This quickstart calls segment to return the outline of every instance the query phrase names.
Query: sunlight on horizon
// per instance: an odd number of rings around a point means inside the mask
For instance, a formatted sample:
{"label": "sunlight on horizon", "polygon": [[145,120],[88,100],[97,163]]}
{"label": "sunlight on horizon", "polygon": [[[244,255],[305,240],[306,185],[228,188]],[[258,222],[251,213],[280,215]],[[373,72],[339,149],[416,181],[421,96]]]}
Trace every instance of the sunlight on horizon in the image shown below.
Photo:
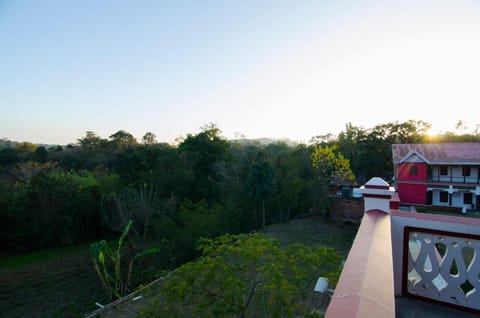
{"label": "sunlight on horizon", "polygon": [[[304,134],[322,118],[337,115],[335,129],[332,122],[324,121],[325,132],[339,133],[338,120],[345,116],[342,127],[348,122],[369,128],[377,124],[414,119],[429,122],[435,132],[453,131],[458,120],[469,122],[476,111],[479,100],[477,92],[480,70],[480,42],[470,41],[480,33],[480,18],[478,10],[472,14],[469,7],[444,4],[435,11],[421,10],[408,15],[405,11],[391,12],[373,21],[368,16],[360,16],[330,35],[333,44],[317,46],[297,67],[288,69],[285,78],[295,78],[298,82],[288,81],[271,89],[278,92],[279,96],[266,99],[272,105],[271,112],[283,124],[289,123],[292,136],[297,130]],[[307,114],[302,120],[294,121],[296,112]],[[290,105],[298,105],[295,112],[285,110]],[[408,16],[408,27],[403,21]],[[277,77],[271,81],[283,81]],[[295,87],[289,87],[291,82]]]}

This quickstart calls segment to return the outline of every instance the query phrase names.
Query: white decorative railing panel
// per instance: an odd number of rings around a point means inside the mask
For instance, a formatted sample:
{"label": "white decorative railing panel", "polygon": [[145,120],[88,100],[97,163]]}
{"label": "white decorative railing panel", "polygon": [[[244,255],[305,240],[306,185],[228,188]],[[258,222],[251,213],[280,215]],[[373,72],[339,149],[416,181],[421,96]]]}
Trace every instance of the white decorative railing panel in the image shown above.
{"label": "white decorative railing panel", "polygon": [[436,302],[446,303],[480,313],[480,236],[418,228],[406,227],[404,234],[404,267],[403,292],[408,295]]}

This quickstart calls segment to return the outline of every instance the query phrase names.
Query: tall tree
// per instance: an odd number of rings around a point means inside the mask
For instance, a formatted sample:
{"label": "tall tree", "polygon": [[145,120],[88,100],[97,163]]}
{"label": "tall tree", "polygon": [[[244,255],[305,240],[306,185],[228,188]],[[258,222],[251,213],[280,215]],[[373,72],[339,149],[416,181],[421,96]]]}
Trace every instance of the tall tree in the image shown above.
{"label": "tall tree", "polygon": [[277,157],[275,163],[275,168],[277,180],[278,190],[275,196],[277,203],[276,209],[280,212],[280,221],[289,220],[291,216],[302,214],[309,210],[313,205],[311,198],[311,192],[309,189],[311,186],[313,178],[313,172],[310,160],[310,153],[304,145],[300,145],[294,148],[290,147]]}
{"label": "tall tree", "polygon": [[249,174],[246,181],[246,186],[249,190],[252,197],[261,202],[262,210],[262,228],[265,228],[266,224],[266,220],[265,201],[276,191],[277,187],[277,183],[276,179],[275,172],[270,162],[263,158],[261,158],[252,164]]}
{"label": "tall tree", "polygon": [[339,133],[337,142],[338,146],[338,150],[349,160],[351,164],[352,170],[357,176],[366,176],[366,167],[370,161],[366,157],[366,150],[364,144],[368,134],[367,130],[361,127],[354,126],[350,123],[346,123],[345,130]]}
{"label": "tall tree", "polygon": [[38,162],[43,163],[47,162],[48,160],[48,152],[44,146],[40,146],[35,149],[35,158]]}
{"label": "tall tree", "polygon": [[120,130],[108,137],[112,140],[110,141],[116,145],[133,145],[137,144],[137,142],[135,138],[129,133],[123,130]]}
{"label": "tall tree", "polygon": [[157,143],[156,135],[151,132],[147,132],[142,138],[142,141],[144,145],[152,145],[156,143]]}
{"label": "tall tree", "polygon": [[329,183],[335,178],[338,178],[342,180],[349,180],[355,183],[355,177],[350,167],[350,162],[340,152],[335,152],[333,147],[328,147],[316,146],[311,156],[312,163],[319,187],[319,195],[322,204],[325,204],[323,200],[327,197]]}
{"label": "tall tree", "polygon": [[106,144],[106,140],[98,136],[95,132],[91,131],[87,131],[85,137],[78,139],[78,142],[83,150],[90,150],[88,151],[100,149],[102,147]]}
{"label": "tall tree", "polygon": [[132,236],[131,245],[140,250],[144,249],[149,238],[154,224],[162,218],[170,218],[175,208],[175,198],[160,197],[158,188],[154,185],[145,185],[136,188],[128,187],[124,188],[119,194],[114,193],[104,198],[104,203],[102,217],[105,226],[115,231],[120,232],[125,228],[131,219],[133,223],[131,229]]}
{"label": "tall tree", "polygon": [[187,166],[190,166],[193,172],[193,177],[190,194],[190,199],[196,202],[205,199],[210,203],[219,198],[219,184],[221,177],[219,174],[218,166],[224,160],[228,144],[227,140],[221,137],[219,128],[212,124],[203,128],[203,131],[195,135],[188,134],[186,139],[178,146],[178,151],[183,157]]}

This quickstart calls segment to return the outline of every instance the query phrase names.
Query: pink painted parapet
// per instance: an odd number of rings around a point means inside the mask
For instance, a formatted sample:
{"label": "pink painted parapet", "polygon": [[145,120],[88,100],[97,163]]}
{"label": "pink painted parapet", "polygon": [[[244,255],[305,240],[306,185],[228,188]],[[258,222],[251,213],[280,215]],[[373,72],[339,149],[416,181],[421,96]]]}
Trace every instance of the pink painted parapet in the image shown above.
{"label": "pink painted parapet", "polygon": [[390,224],[390,201],[395,192],[382,178],[373,178],[360,188],[364,198],[365,213],[348,256],[346,262],[326,313],[326,318],[380,317],[385,318],[395,317],[395,305]]}
{"label": "pink painted parapet", "polygon": [[390,227],[390,215],[380,210],[370,210],[364,216],[349,254],[325,316],[327,318],[374,317],[391,318],[395,317],[395,307],[391,236]]}

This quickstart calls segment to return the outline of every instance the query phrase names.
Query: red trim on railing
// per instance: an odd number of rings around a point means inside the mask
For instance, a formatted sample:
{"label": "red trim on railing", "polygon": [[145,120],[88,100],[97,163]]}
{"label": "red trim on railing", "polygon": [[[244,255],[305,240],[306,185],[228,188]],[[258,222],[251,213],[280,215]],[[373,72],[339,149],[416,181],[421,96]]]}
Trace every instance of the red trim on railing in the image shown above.
{"label": "red trim on railing", "polygon": [[363,194],[364,197],[373,198],[375,198],[388,199],[388,200],[391,199],[392,196],[391,195],[387,195],[373,194]]}
{"label": "red trim on railing", "polygon": [[435,221],[446,223],[457,224],[480,226],[480,219],[458,216],[442,215],[438,214],[422,213],[414,213],[406,211],[400,210],[391,210],[392,215],[422,220]]}
{"label": "red trim on railing", "polygon": [[389,190],[389,186],[377,185],[371,185],[365,184],[364,186],[365,188],[376,189]]}

